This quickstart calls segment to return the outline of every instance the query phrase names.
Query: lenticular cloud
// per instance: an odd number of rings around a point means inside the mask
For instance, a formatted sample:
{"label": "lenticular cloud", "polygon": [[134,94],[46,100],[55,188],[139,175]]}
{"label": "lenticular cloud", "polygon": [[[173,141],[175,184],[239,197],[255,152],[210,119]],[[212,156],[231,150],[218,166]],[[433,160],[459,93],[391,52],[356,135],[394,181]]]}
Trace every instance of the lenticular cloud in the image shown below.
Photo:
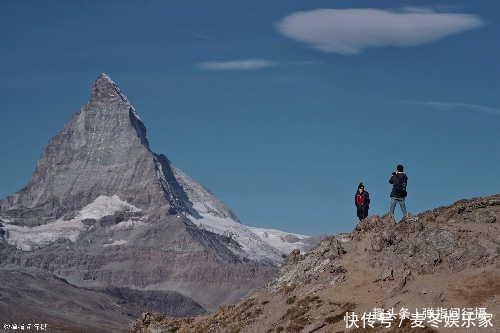
{"label": "lenticular cloud", "polygon": [[303,42],[322,52],[348,55],[361,53],[364,49],[388,46],[409,47],[427,44],[457,33],[484,26],[484,21],[479,17],[468,14],[446,13],[438,13],[431,11],[408,9],[402,12],[373,9],[319,9],[311,11],[294,13],[286,17],[277,24],[278,31],[285,36],[298,41]]}
{"label": "lenticular cloud", "polygon": [[228,70],[240,70],[244,71],[260,69],[277,65],[272,62],[267,60],[257,59],[247,59],[245,60],[240,60],[221,62],[207,62],[199,63],[198,67],[205,70],[221,71]]}

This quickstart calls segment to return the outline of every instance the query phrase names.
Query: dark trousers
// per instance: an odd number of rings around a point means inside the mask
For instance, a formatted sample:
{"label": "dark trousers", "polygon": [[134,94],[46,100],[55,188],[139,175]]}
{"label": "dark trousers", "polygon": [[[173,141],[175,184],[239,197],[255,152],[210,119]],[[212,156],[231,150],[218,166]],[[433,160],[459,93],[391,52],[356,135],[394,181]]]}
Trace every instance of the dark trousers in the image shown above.
{"label": "dark trousers", "polygon": [[368,206],[361,204],[363,205],[357,205],[357,215],[360,221],[368,216],[368,211],[369,207],[366,207]]}

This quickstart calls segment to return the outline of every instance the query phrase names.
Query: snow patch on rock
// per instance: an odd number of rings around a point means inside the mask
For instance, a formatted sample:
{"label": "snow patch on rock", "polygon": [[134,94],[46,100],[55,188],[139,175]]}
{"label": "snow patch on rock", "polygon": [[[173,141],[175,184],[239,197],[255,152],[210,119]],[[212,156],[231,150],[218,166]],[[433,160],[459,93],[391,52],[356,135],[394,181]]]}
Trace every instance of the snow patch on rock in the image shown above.
{"label": "snow patch on rock", "polygon": [[97,220],[106,216],[110,216],[115,214],[118,212],[140,212],[140,209],[122,200],[116,195],[110,197],[102,195],[95,199],[92,203],[84,207],[80,212],[76,214],[75,219],[81,220],[88,219],[95,219]]}
{"label": "snow patch on rock", "polygon": [[113,243],[107,244],[102,245],[105,247],[111,246],[115,246],[122,245],[127,243],[127,240],[122,239],[120,240],[115,240]]}
{"label": "snow patch on rock", "polygon": [[144,226],[149,225],[146,223],[141,221],[137,221],[130,220],[126,221],[125,221],[118,223],[110,228],[113,230],[125,230],[132,229],[138,226]]}
{"label": "snow patch on rock", "polygon": [[[2,218],[4,228],[6,232],[5,237],[8,244],[16,246],[19,250],[30,251],[60,241],[68,241],[73,243],[77,241],[82,232],[90,228],[81,222],[87,219],[93,219],[97,220],[107,216],[111,216],[119,212],[138,212],[142,210],[122,200],[116,195],[111,197],[105,196],[100,196],[91,203],[78,212],[72,220],[64,220],[60,219],[54,222],[39,226],[33,227],[22,227],[12,224],[10,220]],[[128,220],[117,224],[112,227],[114,229],[129,229],[145,223],[138,221],[132,221]],[[109,245],[121,245],[120,241],[116,241]]]}
{"label": "snow patch on rock", "polygon": [[283,253],[287,255],[291,253],[294,249],[299,249],[303,255],[307,251],[305,250],[309,245],[302,241],[310,237],[305,235],[290,233],[278,230],[253,227],[248,228],[257,235],[263,241],[267,243],[273,247],[279,249]]}
{"label": "snow patch on rock", "polygon": [[72,242],[76,242],[80,235],[86,228],[80,220],[72,220],[68,221],[60,220],[55,221],[55,222],[40,226],[30,228],[28,227],[22,227],[6,223],[5,226],[7,243],[11,245],[15,245],[19,250],[30,251],[34,249],[43,247],[60,240],[67,240]]}

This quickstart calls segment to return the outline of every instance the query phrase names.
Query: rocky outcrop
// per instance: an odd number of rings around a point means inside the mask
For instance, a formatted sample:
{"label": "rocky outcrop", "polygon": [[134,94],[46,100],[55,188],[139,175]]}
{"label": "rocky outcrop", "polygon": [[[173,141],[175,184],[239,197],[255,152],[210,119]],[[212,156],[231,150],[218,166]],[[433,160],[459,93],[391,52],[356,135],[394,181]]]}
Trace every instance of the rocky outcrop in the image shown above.
{"label": "rocky outcrop", "polygon": [[[415,215],[407,215],[397,224],[392,215],[372,216],[360,222],[352,233],[327,237],[312,250],[303,256],[296,250],[286,258],[274,279],[265,286],[241,301],[229,306],[222,307],[216,312],[208,316],[184,319],[174,319],[155,314],[148,314],[147,321],[137,319],[130,330],[135,333],[163,331],[168,332],[329,332],[346,331],[345,316],[347,312],[361,316],[376,309],[392,310],[397,314],[404,308],[413,312],[424,309],[482,309],[491,320],[491,325],[480,327],[478,320],[467,328],[467,332],[493,332],[500,324],[500,227],[497,220],[500,215],[500,194],[488,197],[462,200],[451,205]],[[423,320],[421,325],[427,328],[411,327],[416,323],[409,320],[396,319],[388,329],[378,321],[372,330],[382,329],[387,332],[416,331],[426,332],[447,331],[443,317],[440,322]],[[347,331],[353,331],[356,327],[352,326]]]}
{"label": "rocky outcrop", "polygon": [[392,271],[396,274],[404,275],[406,271],[418,275],[431,274],[437,271],[447,270],[451,272],[455,272],[473,267],[478,267],[499,262],[500,250],[500,241],[493,231],[497,230],[496,218],[500,215],[500,196],[493,196],[482,199],[463,200],[445,208],[443,207],[414,216],[408,215],[397,225],[390,214],[380,217],[376,216],[360,222],[353,233],[352,239],[359,242],[363,241],[371,243],[367,249],[376,260],[374,262],[384,271]]}

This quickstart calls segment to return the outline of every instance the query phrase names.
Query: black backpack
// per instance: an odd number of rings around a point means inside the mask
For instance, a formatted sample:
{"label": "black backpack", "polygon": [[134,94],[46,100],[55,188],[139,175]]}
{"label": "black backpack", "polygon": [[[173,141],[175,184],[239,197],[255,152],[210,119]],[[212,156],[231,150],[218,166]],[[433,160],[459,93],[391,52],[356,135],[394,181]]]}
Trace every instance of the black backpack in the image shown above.
{"label": "black backpack", "polygon": [[398,175],[398,177],[397,175],[398,180],[394,185],[394,195],[398,197],[406,197],[407,195],[406,186],[407,188],[407,180],[405,179],[406,177]]}

